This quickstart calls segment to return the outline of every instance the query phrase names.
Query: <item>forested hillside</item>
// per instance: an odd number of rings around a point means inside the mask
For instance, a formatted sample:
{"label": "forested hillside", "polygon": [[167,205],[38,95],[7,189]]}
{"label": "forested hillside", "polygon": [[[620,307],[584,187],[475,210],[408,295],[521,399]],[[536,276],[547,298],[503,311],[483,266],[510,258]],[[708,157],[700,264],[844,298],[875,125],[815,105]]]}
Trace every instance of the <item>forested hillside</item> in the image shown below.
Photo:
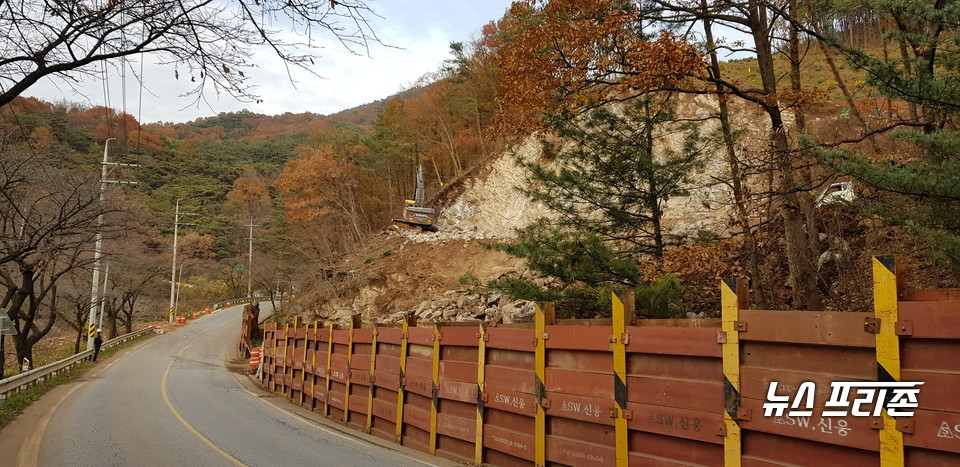
{"label": "forested hillside", "polygon": [[[924,286],[955,286],[960,268],[958,200],[956,31],[948,27],[958,14],[952,7],[908,10],[880,2],[864,9],[838,4],[780,4],[769,17],[755,13],[775,6],[705,8],[668,2],[543,0],[518,3],[469,41],[450,44],[450,58],[408,92],[334,115],[230,113],[186,123],[142,123],[111,109],[19,98],[0,108],[4,237],[0,268],[6,295],[1,304],[27,333],[15,345],[21,355],[54,327],[78,329],[89,307],[92,224],[103,213],[104,250],[111,265],[107,305],[110,329],[141,317],[165,319],[170,288],[175,209],[186,214],[178,230],[179,308],[188,309],[248,293],[297,295],[280,316],[341,322],[357,312],[373,322],[415,312],[428,319],[517,319],[531,300],[560,300],[570,316],[603,316],[612,288],[634,288],[639,312],[648,319],[716,313],[718,279],[729,274],[749,278],[757,308],[861,310],[870,305],[865,273],[871,254],[902,254]],[[439,233],[400,231],[389,226],[414,192],[417,167],[422,165],[430,204],[440,211]],[[109,160],[138,166],[108,166],[108,179],[138,184],[109,184],[103,204],[97,200],[100,161],[109,138]],[[720,40],[714,31],[745,30],[743,38]]]}

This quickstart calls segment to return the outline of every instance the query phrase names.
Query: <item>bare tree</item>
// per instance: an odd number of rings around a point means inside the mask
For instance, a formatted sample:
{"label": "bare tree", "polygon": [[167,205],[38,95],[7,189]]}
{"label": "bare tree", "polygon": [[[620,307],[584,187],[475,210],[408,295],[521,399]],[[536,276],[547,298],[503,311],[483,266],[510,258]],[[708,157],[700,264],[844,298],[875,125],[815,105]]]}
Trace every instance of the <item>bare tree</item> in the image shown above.
{"label": "bare tree", "polygon": [[190,94],[200,99],[207,88],[248,101],[257,99],[243,71],[258,66],[252,61],[254,48],[268,47],[288,66],[309,70],[314,63],[314,50],[319,49],[318,31],[327,33],[353,53],[365,52],[371,43],[380,42],[367,19],[374,13],[363,0],[151,0],[70,1],[66,0],[10,0],[0,5],[0,29],[5,32],[0,38],[0,108],[44,77],[57,77],[68,83],[77,82],[82,75],[96,75],[107,60],[141,54],[152,56],[158,64],[171,65],[173,76],[197,83]]}
{"label": "bare tree", "polygon": [[13,337],[18,359],[32,358],[32,347],[52,329],[57,317],[57,282],[67,274],[91,261],[90,248],[97,233],[96,224],[97,217],[114,209],[99,202],[99,183],[95,178],[59,167],[55,160],[37,155],[23,155],[7,152],[0,161],[0,240],[0,284],[3,290],[0,308],[6,308],[17,334]]}
{"label": "bare tree", "polygon": [[85,336],[87,319],[90,308],[90,287],[88,271],[79,269],[72,272],[67,279],[61,281],[61,285],[59,289],[60,295],[58,302],[58,306],[55,310],[57,317],[62,323],[66,323],[75,333],[75,337],[73,349],[74,353],[78,353]]}

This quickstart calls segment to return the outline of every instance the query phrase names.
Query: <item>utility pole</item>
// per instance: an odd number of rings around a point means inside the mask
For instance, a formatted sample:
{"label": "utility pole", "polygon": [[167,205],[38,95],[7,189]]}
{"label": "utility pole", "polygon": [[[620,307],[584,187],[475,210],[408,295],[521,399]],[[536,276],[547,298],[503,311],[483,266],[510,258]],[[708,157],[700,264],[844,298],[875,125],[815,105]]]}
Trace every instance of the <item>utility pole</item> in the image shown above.
{"label": "utility pole", "polygon": [[176,299],[177,279],[176,275],[177,269],[177,253],[178,229],[180,225],[189,226],[194,226],[197,224],[181,223],[180,220],[182,216],[195,216],[198,214],[192,213],[181,213],[179,210],[179,203],[182,198],[178,198],[176,203],[174,229],[173,248],[173,256],[172,263],[169,311],[169,322],[174,323],[174,314],[176,306]]}
{"label": "utility pole", "polygon": [[179,267],[179,271],[177,283],[176,293],[176,297],[174,307],[174,314],[178,314],[177,313],[179,302],[180,293],[182,282],[182,274],[183,264],[181,263]]}
{"label": "utility pole", "polygon": [[[100,300],[98,296],[99,288],[99,282],[100,262],[102,254],[102,238],[103,216],[102,212],[98,215],[92,279],[90,309],[88,319],[88,334],[87,349],[93,348],[94,332],[97,323],[96,318],[97,308]],[[139,167],[139,164],[117,163],[112,163],[108,162],[108,154],[109,142],[116,139],[111,137],[106,140],[105,143],[100,180],[99,201],[101,207],[104,201],[104,191],[107,183],[126,184],[138,184],[134,181],[108,180],[107,177],[108,166]]]}
{"label": "utility pole", "polygon": [[248,275],[248,280],[247,297],[251,297],[252,291],[252,263],[253,241],[253,228],[260,226],[253,224],[253,220],[251,217],[250,224],[248,225],[249,229],[249,238],[248,236],[249,243],[247,271]]}
{"label": "utility pole", "polygon": [[107,263],[105,272],[103,285],[103,289],[100,302],[100,310],[98,324],[97,328],[102,329],[102,325],[105,308],[107,292],[108,288],[108,280],[110,267],[110,263]]}

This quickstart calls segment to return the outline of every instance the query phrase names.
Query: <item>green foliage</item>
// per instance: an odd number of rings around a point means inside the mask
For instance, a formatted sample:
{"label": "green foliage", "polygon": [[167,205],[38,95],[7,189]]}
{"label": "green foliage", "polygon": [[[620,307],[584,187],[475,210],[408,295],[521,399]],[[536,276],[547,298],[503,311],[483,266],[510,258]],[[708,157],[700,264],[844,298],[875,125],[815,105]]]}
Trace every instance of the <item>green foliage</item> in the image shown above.
{"label": "green foliage", "polygon": [[928,254],[960,274],[960,187],[960,132],[956,124],[960,111],[960,48],[960,31],[953,27],[960,19],[960,5],[949,3],[900,2],[879,1],[867,3],[880,16],[890,14],[898,19],[884,35],[895,44],[900,43],[907,56],[901,54],[877,55],[856,47],[840,46],[854,68],[865,73],[867,82],[887,98],[912,104],[904,122],[919,130],[902,130],[891,132],[888,136],[899,141],[897,159],[885,161],[844,150],[818,148],[810,137],[802,142],[815,149],[821,160],[841,173],[851,176],[879,191],[880,195],[862,203],[866,211],[906,228],[929,246]]}
{"label": "green foliage", "polygon": [[707,229],[699,229],[696,234],[695,240],[699,243],[712,243],[718,241],[721,235],[714,231]]}
{"label": "green foliage", "polygon": [[[558,309],[567,310],[566,317],[574,318],[593,317],[610,317],[612,302],[612,295],[615,288],[608,285],[592,287],[570,286],[561,291],[554,291],[527,280],[509,277],[505,277],[489,281],[486,285],[488,289],[505,295],[514,300],[545,301],[559,301]],[[636,299],[636,308],[639,315],[646,318],[683,318],[690,309],[685,291],[679,279],[673,276],[663,276],[653,283],[642,283],[633,288]]]}
{"label": "green foliage", "polygon": [[466,273],[458,279],[458,283],[462,286],[477,286],[480,282],[478,278],[471,273]]}
{"label": "green foliage", "polygon": [[563,298],[562,294],[545,288],[531,281],[510,277],[505,277],[493,280],[487,282],[487,287],[492,290],[508,296],[516,300],[547,301],[557,300]]}
{"label": "green foliage", "polygon": [[654,284],[642,284],[635,289],[636,307],[638,314],[647,318],[683,318],[689,310],[684,290],[679,279],[673,276],[666,275],[659,278]]}
{"label": "green foliage", "polygon": [[229,287],[224,280],[211,280],[202,276],[192,278],[189,282],[190,286],[188,294],[196,299],[196,303],[214,303],[231,298],[229,295]]}
{"label": "green foliage", "polygon": [[517,257],[526,259],[530,269],[562,280],[567,283],[582,282],[590,286],[605,284],[635,285],[643,280],[638,262],[628,256],[617,254],[610,245],[604,242],[599,235],[591,232],[555,229],[546,222],[542,221],[517,231],[517,240],[513,243],[497,243],[489,246]]}
{"label": "green foliage", "polygon": [[[665,242],[660,225],[666,200],[673,196],[683,195],[688,188],[690,175],[702,166],[704,157],[714,147],[700,134],[698,122],[679,123],[668,104],[646,96],[620,109],[600,108],[574,120],[561,123],[557,128],[558,136],[574,144],[557,152],[554,169],[535,162],[519,161],[529,172],[529,181],[521,191],[533,200],[541,202],[558,216],[550,222],[558,229],[590,232],[612,245],[619,254],[647,254],[662,255]],[[658,144],[659,134],[669,131],[683,141],[676,150]]]}
{"label": "green foliage", "polygon": [[[908,223],[907,226],[910,232],[916,236],[924,240],[931,248],[927,255],[939,263],[949,268],[960,277],[960,237],[956,234],[941,230],[930,228],[913,223]],[[957,214],[955,210],[952,217],[956,220]]]}
{"label": "green foliage", "polygon": [[[685,314],[684,292],[679,279],[664,276],[651,285],[644,278],[637,258],[647,255],[661,256],[667,242],[660,226],[664,204],[669,197],[686,194],[692,172],[700,168],[712,145],[701,136],[697,122],[678,122],[669,106],[653,97],[644,97],[621,108],[601,108],[557,126],[557,134],[570,145],[543,142],[552,162],[549,168],[537,162],[518,161],[528,170],[528,182],[521,191],[531,199],[545,204],[555,215],[518,230],[516,242],[486,245],[526,260],[530,269],[562,281],[562,291],[550,290],[530,281],[514,278],[502,278],[488,283],[488,287],[516,299],[537,300],[565,300],[568,311],[578,317],[609,316],[612,289],[635,288],[639,307],[650,317],[676,317]],[[664,147],[656,139],[665,132],[671,132],[683,142],[677,150]]]}

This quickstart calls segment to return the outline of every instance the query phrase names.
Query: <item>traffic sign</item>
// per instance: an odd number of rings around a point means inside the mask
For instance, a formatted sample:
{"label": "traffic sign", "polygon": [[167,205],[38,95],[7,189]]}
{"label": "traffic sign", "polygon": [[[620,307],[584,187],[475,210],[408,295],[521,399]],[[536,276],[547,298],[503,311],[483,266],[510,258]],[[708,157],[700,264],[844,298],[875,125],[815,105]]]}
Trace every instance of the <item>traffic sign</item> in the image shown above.
{"label": "traffic sign", "polygon": [[17,331],[14,329],[13,324],[7,314],[5,310],[0,309],[0,335],[16,335]]}

